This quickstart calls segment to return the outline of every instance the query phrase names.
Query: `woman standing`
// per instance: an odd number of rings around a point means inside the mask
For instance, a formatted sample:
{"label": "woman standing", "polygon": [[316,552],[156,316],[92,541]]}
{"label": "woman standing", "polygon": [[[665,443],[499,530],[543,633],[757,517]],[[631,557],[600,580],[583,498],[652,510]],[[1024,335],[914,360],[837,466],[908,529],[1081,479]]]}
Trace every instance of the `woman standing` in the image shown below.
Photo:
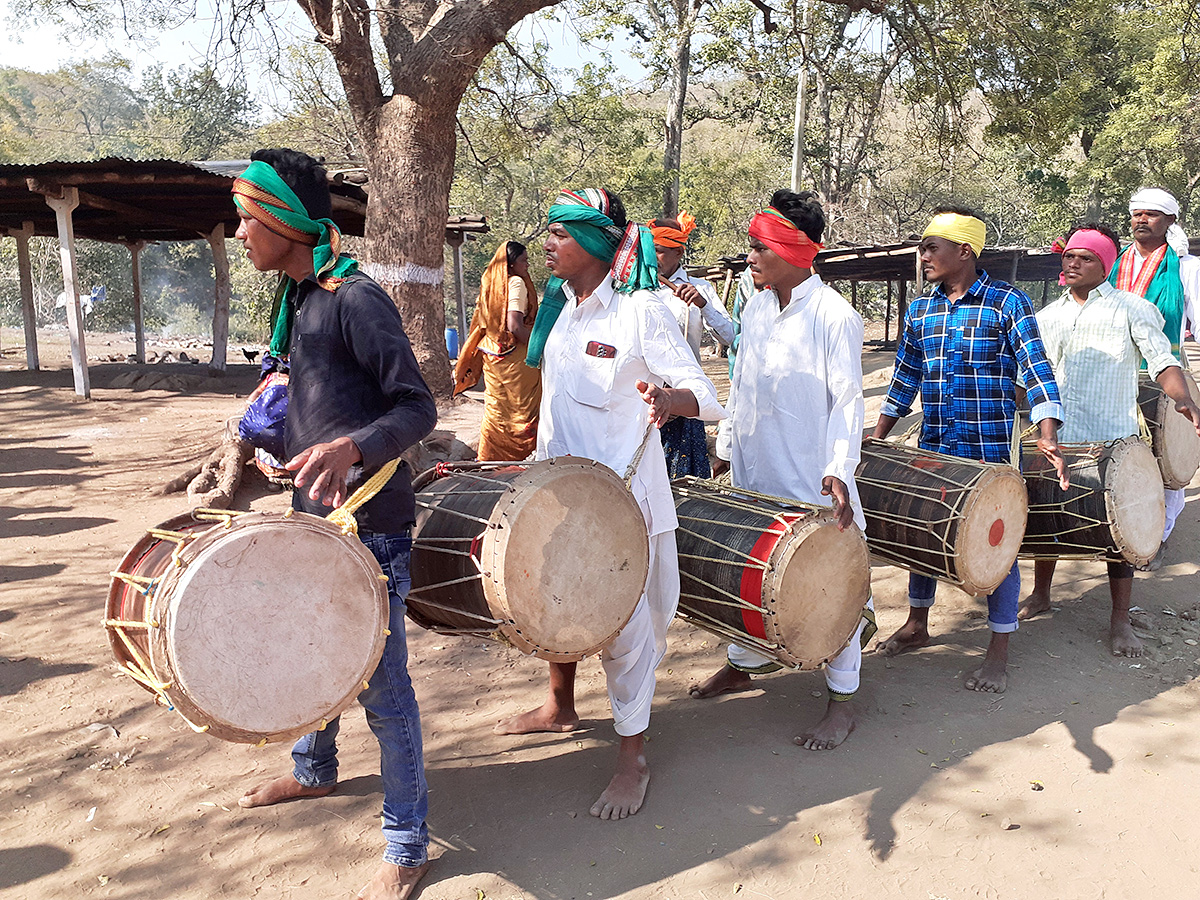
{"label": "woman standing", "polygon": [[[540,371],[526,365],[526,348],[538,306],[537,294],[529,274],[529,263],[525,246],[516,241],[507,241],[499,247],[482,277],[480,295],[472,321],[471,335],[456,369],[456,393],[466,389],[478,377],[479,367],[471,361],[482,357],[486,404],[477,459],[484,461],[524,460],[536,447],[538,413],[541,397]],[[478,354],[469,351],[477,346]]]}

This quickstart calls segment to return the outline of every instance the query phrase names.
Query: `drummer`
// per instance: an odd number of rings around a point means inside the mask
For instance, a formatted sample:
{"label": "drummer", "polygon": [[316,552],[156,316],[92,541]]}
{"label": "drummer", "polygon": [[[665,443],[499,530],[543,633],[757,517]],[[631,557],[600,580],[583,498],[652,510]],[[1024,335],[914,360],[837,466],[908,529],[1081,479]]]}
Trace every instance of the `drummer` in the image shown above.
{"label": "drummer", "polygon": [[[861,361],[864,326],[858,313],[812,269],[826,221],[814,194],[779,190],[772,196],[770,208],[751,219],[748,263],[755,282],[771,285],[755,293],[743,308],[740,350],[727,405],[729,417],[721,426],[717,444],[718,470],[732,470],[733,486],[820,505],[832,502],[840,528],[866,527],[854,477],[860,454],[864,412]],[[869,600],[856,635],[825,670],[829,698],[823,719],[793,740],[809,750],[830,750],[843,742],[855,726],[854,696],[858,689],[863,645],[875,631],[873,608]],[[731,642],[725,665],[706,681],[689,689],[691,697],[702,698],[752,689],[751,676],[780,670],[782,665],[755,651]]]}
{"label": "drummer", "polygon": [[[1144,361],[1150,374],[1200,432],[1200,410],[1192,400],[1178,362],[1163,331],[1164,316],[1150,301],[1112,286],[1107,279],[1121,249],[1116,233],[1103,225],[1088,223],[1071,230],[1061,259],[1067,292],[1037,313],[1039,329],[1063,397],[1065,419],[1059,436],[1065,441],[1080,443],[1107,442],[1138,434],[1138,373]],[[1132,629],[1129,616],[1134,569],[1128,562],[1113,559],[1107,563],[1111,599],[1110,638],[1113,655],[1138,657],[1144,648]],[[1035,560],[1033,592],[1021,605],[1018,617],[1024,620],[1050,610],[1050,591],[1056,560]]]}
{"label": "drummer", "polygon": [[[234,182],[233,193],[240,220],[236,235],[255,269],[281,272],[275,327],[283,347],[290,348],[291,369],[286,427],[287,468],[296,474],[292,508],[323,517],[365,479],[430,432],[436,420],[436,406],[422,378],[396,307],[380,285],[358,271],[356,261],[341,252],[341,237],[330,217],[331,203],[325,169],[314,159],[295,150],[257,150],[248,169]],[[418,708],[407,666],[404,622],[414,497],[405,463],[394,476],[358,513],[359,536],[388,575],[391,627],[379,665],[359,698],[380,745],[384,797],[382,823],[386,845],[382,864],[358,897],[402,900],[412,895],[428,867],[427,799]],[[338,718],[321,730],[300,738],[292,749],[294,771],[253,787],[238,802],[244,808],[330,794],[336,786]],[[280,610],[302,624],[304,597],[296,597],[296,610]]]}
{"label": "drummer", "polygon": [[[897,353],[893,377],[873,435],[885,439],[900,418],[909,414],[919,389],[923,414],[919,444],[922,449],[988,462],[1010,462],[1018,367],[1024,375],[1034,422],[1039,426],[1038,448],[1053,462],[1065,490],[1068,476],[1056,437],[1063,415],[1058,389],[1040,338],[1030,298],[1013,286],[992,278],[977,266],[986,238],[986,225],[975,213],[962,207],[944,206],[937,209],[918,247],[922,271],[933,288],[915,300],[908,310]],[[1008,577],[988,597],[988,622],[992,633],[983,665],[968,676],[964,686],[980,692],[1003,692],[1006,688],[1009,635],[1018,628],[1019,571],[1015,561]],[[912,572],[909,579],[909,616],[904,625],[878,647],[888,656],[925,646],[930,640],[928,620],[936,589],[935,579]]]}
{"label": "drummer", "polygon": [[[684,211],[678,218],[658,218],[647,223],[653,238],[660,282],[664,285],[658,294],[673,314],[698,364],[703,326],[708,325],[726,346],[734,340],[734,325],[712,285],[706,279],[690,276],[682,264],[688,240],[696,226],[694,217]],[[704,423],[696,419],[681,417],[669,422],[660,430],[670,478],[689,476],[708,478],[711,473]]]}
{"label": "drummer", "polygon": [[[645,590],[628,624],[602,655],[615,729],[620,738],[615,775],[589,811],[601,819],[624,819],[642,806],[650,776],[643,746],[655,687],[655,670],[666,651],[666,631],[678,604],[679,588],[675,509],[658,429],[673,415],[716,421],[725,417],[712,384],[703,374],[670,311],[655,292],[658,282],[652,237],[646,229],[628,221],[619,196],[603,189],[587,189],[561,192],[549,211],[549,234],[544,245],[551,275],[530,340],[529,363],[542,365],[543,383],[537,459],[571,455],[597,460],[622,475],[635,464],[630,486],[645,518],[650,538],[649,573]],[[496,734],[568,733],[580,723],[574,700],[575,663],[550,663],[550,695],[543,706],[497,723]]]}

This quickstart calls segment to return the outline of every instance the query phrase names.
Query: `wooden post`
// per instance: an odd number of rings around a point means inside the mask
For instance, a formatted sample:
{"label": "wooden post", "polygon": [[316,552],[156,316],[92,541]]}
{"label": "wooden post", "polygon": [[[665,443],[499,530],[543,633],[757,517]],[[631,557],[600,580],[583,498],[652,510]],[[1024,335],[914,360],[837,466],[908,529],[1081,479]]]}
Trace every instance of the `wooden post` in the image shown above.
{"label": "wooden post", "polygon": [[1018,273],[1019,257],[1021,251],[1014,249],[1011,262],[1009,283],[1015,286],[1017,282]]}
{"label": "wooden post", "polygon": [[1039,307],[1039,309],[1045,306],[1047,302],[1050,283],[1050,280],[1043,280],[1043,286],[1041,296],[1041,301]]}
{"label": "wooden post", "polygon": [[734,274],[732,269],[726,269],[724,274],[723,285],[721,296],[723,305],[727,313],[730,311],[729,303],[729,299],[734,278]]}
{"label": "wooden post", "polygon": [[213,320],[213,351],[209,366],[212,371],[222,372],[226,371],[226,359],[228,343],[230,295],[231,291],[229,262],[225,247],[225,223],[218,223],[208,238],[214,261],[215,283],[215,302]]}
{"label": "wooden post", "polygon": [[890,322],[892,310],[893,288],[893,282],[889,279],[886,284],[887,288],[885,309],[884,338],[884,346],[888,346],[890,339]]}
{"label": "wooden post", "polygon": [[76,394],[86,399],[90,398],[90,384],[81,307],[79,301],[78,275],[76,265],[72,211],[77,207],[79,202],[77,188],[63,186],[59,197],[43,194],[46,203],[55,211],[63,272],[64,290],[67,296],[66,311],[71,350],[74,386]]}
{"label": "wooden post", "polygon": [[27,370],[36,371],[40,368],[39,361],[36,326],[36,311],[32,283],[32,271],[29,247],[29,240],[34,234],[34,224],[30,221],[24,221],[21,229],[10,229],[9,233],[16,240],[17,246],[18,269],[24,329],[27,365]]}
{"label": "wooden post", "polygon": [[902,334],[908,305],[908,284],[907,280],[901,280],[899,286],[899,295],[897,307],[897,345]]}
{"label": "wooden post", "polygon": [[858,281],[856,280],[851,281],[851,302],[852,308],[856,311],[858,311]]}
{"label": "wooden post", "polygon": [[462,347],[466,339],[465,288],[463,266],[461,250],[464,240],[464,233],[460,231],[448,231],[446,239],[452,249],[453,266],[454,274],[457,318],[458,346]]}
{"label": "wooden post", "polygon": [[135,341],[135,358],[137,363],[142,364],[146,362],[143,306],[142,302],[140,254],[147,244],[144,240],[125,243],[131,254],[131,264]]}

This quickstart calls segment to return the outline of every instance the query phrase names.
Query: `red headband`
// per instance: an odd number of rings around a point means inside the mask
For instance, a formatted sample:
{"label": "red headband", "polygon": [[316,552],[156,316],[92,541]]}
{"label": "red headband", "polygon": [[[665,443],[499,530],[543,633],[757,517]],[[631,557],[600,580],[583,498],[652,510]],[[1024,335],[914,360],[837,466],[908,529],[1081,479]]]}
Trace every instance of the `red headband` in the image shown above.
{"label": "red headband", "polygon": [[818,252],[824,248],[822,244],[814,242],[792,222],[771,206],[763,212],[756,214],[752,219],[749,226],[749,235],[757,239],[790,264],[803,269],[810,269]]}

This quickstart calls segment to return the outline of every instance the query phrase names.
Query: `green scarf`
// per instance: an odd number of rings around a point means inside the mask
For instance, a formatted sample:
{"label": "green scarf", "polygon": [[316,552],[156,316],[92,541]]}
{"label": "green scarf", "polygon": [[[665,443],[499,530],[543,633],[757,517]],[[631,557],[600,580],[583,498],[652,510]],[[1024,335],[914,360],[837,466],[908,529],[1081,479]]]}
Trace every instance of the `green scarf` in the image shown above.
{"label": "green scarf", "polygon": [[[341,233],[331,218],[313,219],[295,193],[269,164],[256,160],[235,180],[232,190],[234,203],[243,212],[259,221],[273,232],[289,240],[313,246],[314,277],[322,288],[332,291],[359,267],[352,257],[341,253]],[[281,272],[271,313],[272,329],[269,353],[281,359],[288,355],[295,310],[296,282],[285,273]]]}
{"label": "green scarf", "polygon": [[[608,215],[609,199],[607,192],[596,189],[586,189],[581,191],[563,191],[549,209],[548,220],[550,224],[561,223],[570,235],[590,256],[612,265],[611,272],[617,290],[624,293],[642,289],[654,289],[658,283],[657,262],[650,230],[631,222],[624,230],[617,227]],[[539,368],[546,341],[567,300],[562,278],[550,277],[529,338],[526,365]]]}
{"label": "green scarf", "polygon": [[[1168,245],[1162,262],[1159,266],[1145,294],[1145,299],[1152,303],[1164,316],[1164,334],[1170,341],[1172,352],[1176,358],[1180,358],[1180,339],[1185,301],[1179,269],[1179,258],[1176,252]],[[1110,272],[1108,281],[1117,287],[1117,275],[1122,261],[1120,256]],[[1136,244],[1130,244],[1120,255],[1136,252]],[[1145,370],[1146,364],[1144,360],[1141,367]]]}

